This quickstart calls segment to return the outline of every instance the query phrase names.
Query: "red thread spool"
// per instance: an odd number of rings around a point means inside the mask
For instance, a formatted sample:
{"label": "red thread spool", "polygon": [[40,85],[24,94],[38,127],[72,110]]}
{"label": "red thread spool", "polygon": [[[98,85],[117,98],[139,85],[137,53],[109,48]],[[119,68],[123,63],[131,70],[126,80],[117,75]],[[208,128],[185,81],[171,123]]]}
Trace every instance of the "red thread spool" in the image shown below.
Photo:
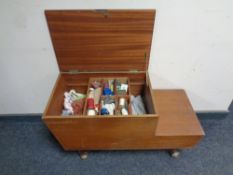
{"label": "red thread spool", "polygon": [[94,103],[94,99],[92,98],[88,98],[87,101],[87,108],[90,109],[95,109]]}
{"label": "red thread spool", "polygon": [[75,115],[77,115],[78,113],[78,115],[82,114],[84,100],[82,99],[78,100],[72,102],[72,107]]}

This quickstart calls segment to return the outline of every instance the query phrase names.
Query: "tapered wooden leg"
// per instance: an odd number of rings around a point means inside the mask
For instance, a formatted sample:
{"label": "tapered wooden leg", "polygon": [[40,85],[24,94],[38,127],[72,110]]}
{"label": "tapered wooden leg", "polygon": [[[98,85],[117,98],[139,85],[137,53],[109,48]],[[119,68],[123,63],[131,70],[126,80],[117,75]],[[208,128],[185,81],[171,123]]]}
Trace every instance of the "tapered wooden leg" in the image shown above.
{"label": "tapered wooden leg", "polygon": [[174,149],[169,151],[171,156],[171,157],[175,158],[179,158],[181,153],[180,154],[180,150],[177,149]]}
{"label": "tapered wooden leg", "polygon": [[80,159],[85,160],[88,158],[88,152],[86,151],[79,151]]}

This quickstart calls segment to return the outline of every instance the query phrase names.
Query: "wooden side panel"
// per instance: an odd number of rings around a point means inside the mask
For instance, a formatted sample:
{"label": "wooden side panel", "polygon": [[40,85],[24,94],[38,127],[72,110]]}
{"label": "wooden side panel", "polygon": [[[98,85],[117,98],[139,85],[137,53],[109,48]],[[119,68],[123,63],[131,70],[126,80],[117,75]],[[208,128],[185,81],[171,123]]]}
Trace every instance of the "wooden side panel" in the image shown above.
{"label": "wooden side panel", "polygon": [[90,72],[93,71],[122,71],[137,70],[146,71],[148,67],[150,51],[155,15],[155,10],[100,10],[102,11],[94,10],[47,10],[45,13],[49,28],[60,71],[78,70]]}
{"label": "wooden side panel", "polygon": [[106,117],[92,118],[62,118],[58,117],[56,118],[45,118],[43,119],[47,126],[63,147],[66,150],[100,150],[107,149],[105,150],[124,149],[131,149],[141,148],[134,144],[135,141],[138,142],[148,137],[153,139],[154,135],[154,131],[157,123],[158,117],[112,117],[104,118]]}
{"label": "wooden side panel", "polygon": [[144,88],[144,99],[146,106],[144,107],[146,107],[149,114],[151,114],[155,113],[155,109],[153,105],[152,96],[152,95],[148,86],[145,85]]}
{"label": "wooden side panel", "polygon": [[55,84],[52,92],[48,103],[44,113],[44,116],[49,115],[59,115],[61,114],[61,110],[63,106],[64,93],[66,89],[66,83],[64,77],[60,74],[57,79],[57,80]]}
{"label": "wooden side panel", "polygon": [[156,100],[156,104],[158,112],[160,116],[156,133],[157,136],[172,136],[170,135],[177,136],[198,136],[202,137],[205,135],[201,125],[194,111],[184,90],[156,90],[153,94]]}
{"label": "wooden side panel", "polygon": [[155,101],[153,97],[152,91],[152,87],[150,81],[148,73],[146,76],[146,82],[144,86],[143,93],[144,100],[146,105],[147,110],[149,113],[150,114],[157,113],[155,105]]}

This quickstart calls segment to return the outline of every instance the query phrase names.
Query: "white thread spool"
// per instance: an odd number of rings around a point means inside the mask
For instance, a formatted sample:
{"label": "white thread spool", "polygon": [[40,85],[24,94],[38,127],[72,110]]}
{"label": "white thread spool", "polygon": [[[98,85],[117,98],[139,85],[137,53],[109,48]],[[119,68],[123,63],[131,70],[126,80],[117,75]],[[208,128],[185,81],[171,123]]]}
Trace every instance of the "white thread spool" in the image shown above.
{"label": "white thread spool", "polygon": [[94,98],[94,90],[95,89],[91,88],[89,90],[88,98]]}
{"label": "white thread spool", "polygon": [[128,111],[124,108],[123,107],[121,111],[122,115],[128,115]]}
{"label": "white thread spool", "polygon": [[124,107],[125,107],[126,102],[125,98],[120,98],[119,101],[119,106]]}
{"label": "white thread spool", "polygon": [[89,116],[93,116],[96,115],[95,110],[93,109],[89,109],[87,112],[88,117]]}

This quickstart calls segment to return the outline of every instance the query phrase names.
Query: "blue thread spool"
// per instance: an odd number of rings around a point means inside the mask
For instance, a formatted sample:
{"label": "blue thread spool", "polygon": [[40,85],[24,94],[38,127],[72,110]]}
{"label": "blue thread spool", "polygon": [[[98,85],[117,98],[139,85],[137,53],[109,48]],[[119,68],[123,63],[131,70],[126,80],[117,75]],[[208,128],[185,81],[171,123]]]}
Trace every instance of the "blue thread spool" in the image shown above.
{"label": "blue thread spool", "polygon": [[106,108],[102,108],[101,111],[101,115],[109,115],[109,113],[107,109]]}
{"label": "blue thread spool", "polygon": [[113,93],[110,88],[104,88],[103,93],[103,95],[113,95]]}

